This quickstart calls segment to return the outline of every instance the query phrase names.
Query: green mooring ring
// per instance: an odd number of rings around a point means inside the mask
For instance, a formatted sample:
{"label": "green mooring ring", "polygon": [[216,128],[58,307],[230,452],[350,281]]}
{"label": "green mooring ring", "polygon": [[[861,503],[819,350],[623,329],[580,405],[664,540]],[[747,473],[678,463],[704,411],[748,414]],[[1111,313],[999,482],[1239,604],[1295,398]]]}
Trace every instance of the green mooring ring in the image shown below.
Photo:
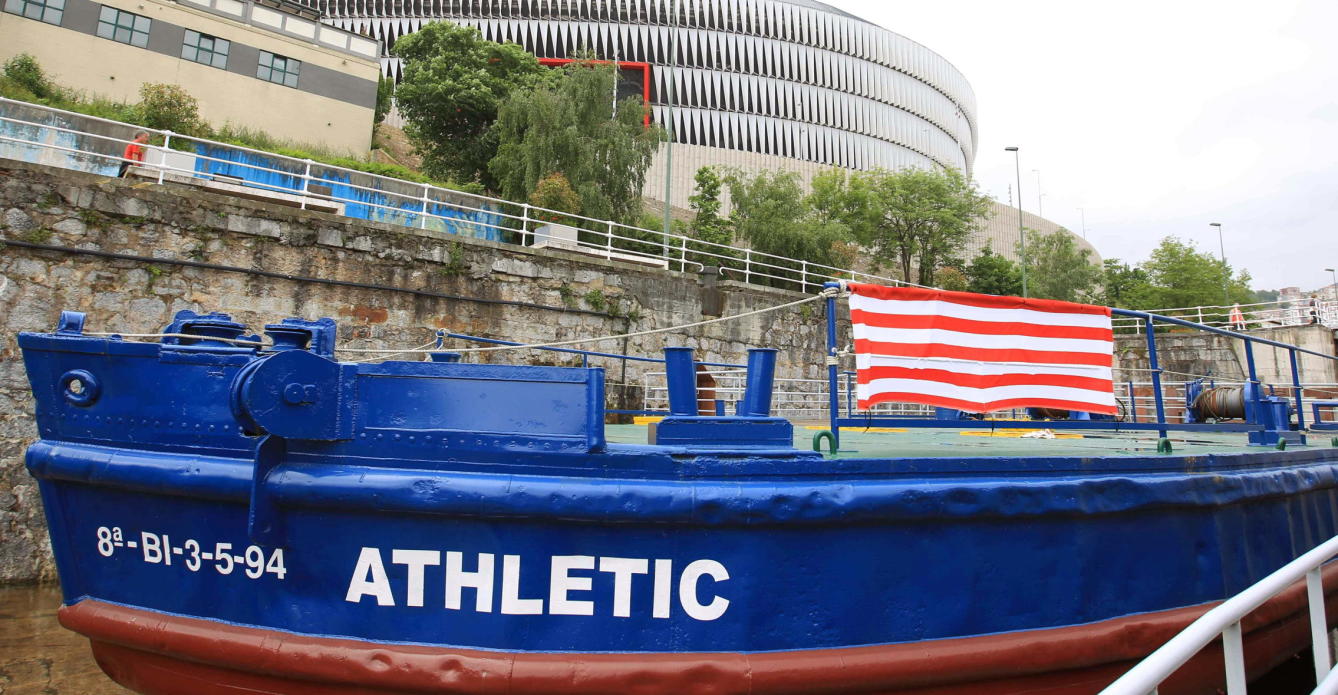
{"label": "green mooring ring", "polygon": [[835,435],[829,430],[823,430],[814,434],[812,441],[812,447],[814,451],[821,452],[821,441],[825,438],[828,442],[829,453],[833,455],[837,454],[837,445]]}
{"label": "green mooring ring", "polygon": [[1172,441],[1168,438],[1159,438],[1157,445],[1157,449],[1158,453],[1164,453],[1168,454],[1173,452]]}

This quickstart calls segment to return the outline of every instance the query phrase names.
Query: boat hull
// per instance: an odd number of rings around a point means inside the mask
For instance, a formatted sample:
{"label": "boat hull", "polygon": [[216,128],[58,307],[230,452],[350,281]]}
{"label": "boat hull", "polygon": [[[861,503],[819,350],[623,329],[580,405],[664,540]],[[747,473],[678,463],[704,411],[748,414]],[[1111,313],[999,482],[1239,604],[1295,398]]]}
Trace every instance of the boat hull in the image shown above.
{"label": "boat hull", "polygon": [[[551,693],[555,695],[594,695],[632,693],[770,694],[785,695],[898,693],[904,695],[1026,694],[1075,695],[1095,693],[1212,606],[1199,606],[1072,627],[900,645],[745,654],[729,653],[531,654],[391,644],[305,636],[151,612],[88,599],[61,609],[61,624],[90,638],[97,662],[117,683],[149,695],[233,695],[240,692],[303,695],[350,693]],[[1309,636],[1303,585],[1297,585],[1266,604],[1244,621],[1248,672],[1258,676],[1307,646]],[[1211,645],[1168,680],[1159,692],[1189,695],[1214,693],[1223,685],[1221,647]],[[1338,573],[1332,567],[1325,575],[1329,616],[1338,608]]]}

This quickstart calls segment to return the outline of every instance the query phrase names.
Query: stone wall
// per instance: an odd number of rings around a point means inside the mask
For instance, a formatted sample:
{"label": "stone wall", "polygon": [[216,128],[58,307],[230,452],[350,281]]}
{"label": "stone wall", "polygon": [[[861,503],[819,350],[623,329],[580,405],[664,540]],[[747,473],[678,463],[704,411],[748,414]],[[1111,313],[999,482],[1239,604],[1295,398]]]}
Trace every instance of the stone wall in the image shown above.
{"label": "stone wall", "polygon": [[[1186,329],[1182,331],[1157,334],[1159,367],[1168,372],[1167,379],[1181,381],[1194,378],[1186,375],[1208,375],[1227,381],[1241,381],[1248,375],[1244,341],[1220,335]],[[1324,326],[1314,325],[1251,330],[1248,335],[1297,346],[1330,355],[1335,355],[1335,331]],[[1149,367],[1145,335],[1124,335],[1117,338],[1115,352],[1117,379],[1149,380],[1145,370]],[[1257,376],[1261,382],[1278,386],[1290,385],[1292,381],[1289,350],[1257,344],[1253,349]],[[1338,362],[1302,353],[1298,357],[1298,370],[1302,384],[1338,384]]]}
{"label": "stone wall", "polygon": [[[287,316],[333,317],[339,322],[341,346],[373,348],[417,346],[430,342],[436,329],[528,342],[555,341],[685,324],[720,314],[731,315],[793,301],[803,295],[599,259],[553,249],[533,253],[525,248],[367,222],[220,196],[191,188],[124,181],[0,159],[0,324],[5,329],[0,347],[0,583],[54,579],[37,489],[23,467],[22,452],[35,436],[29,389],[15,339],[16,332],[51,330],[62,308],[88,312],[88,331],[158,332],[178,309],[221,310],[256,328]],[[592,349],[655,357],[666,344],[697,347],[700,360],[742,362],[746,346],[780,347],[778,376],[816,378],[823,374],[821,307],[812,304],[672,334],[648,336],[587,346]],[[640,407],[640,377],[659,365],[605,360],[611,407]],[[537,364],[578,364],[579,357],[529,351],[498,354],[493,358]]]}

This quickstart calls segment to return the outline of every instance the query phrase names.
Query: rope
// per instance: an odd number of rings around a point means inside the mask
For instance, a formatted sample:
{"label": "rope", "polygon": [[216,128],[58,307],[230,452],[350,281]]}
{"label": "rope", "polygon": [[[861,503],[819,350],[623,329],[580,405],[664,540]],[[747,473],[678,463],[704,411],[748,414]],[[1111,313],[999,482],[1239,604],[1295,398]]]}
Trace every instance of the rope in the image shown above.
{"label": "rope", "polygon": [[[684,330],[748,317],[789,308],[835,296],[840,291],[834,288],[829,288],[814,296],[783,304],[734,315],[726,316],[675,326],[608,336],[542,343],[456,349],[444,350],[459,353],[476,353],[557,347],[589,343],[619,340]],[[396,350],[378,349],[336,348],[338,352],[353,352],[380,353],[381,357],[374,357],[370,359],[379,359],[386,356],[399,354],[440,352],[444,349],[423,349],[426,345],[416,348]]]}
{"label": "rope", "polygon": [[253,346],[262,346],[266,344],[262,341],[256,340],[233,339],[192,334],[176,333],[126,333],[85,331],[83,335],[98,336],[117,336],[123,338],[180,338],[198,340],[205,340]]}

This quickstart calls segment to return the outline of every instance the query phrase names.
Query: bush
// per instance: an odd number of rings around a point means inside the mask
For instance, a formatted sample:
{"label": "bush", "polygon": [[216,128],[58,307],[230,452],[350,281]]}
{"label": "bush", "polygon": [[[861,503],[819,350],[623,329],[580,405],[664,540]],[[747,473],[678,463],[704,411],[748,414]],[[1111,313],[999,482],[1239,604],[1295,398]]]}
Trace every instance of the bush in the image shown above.
{"label": "bush", "polygon": [[[581,213],[581,200],[564,174],[560,172],[554,172],[540,178],[528,201],[534,207],[563,212],[577,214]],[[574,220],[562,215],[536,211],[534,215],[537,219],[558,224],[574,225]]]}
{"label": "bush", "polygon": [[35,58],[29,54],[20,53],[4,63],[3,70],[4,76],[39,99],[47,99],[57,95],[58,90],[54,84],[47,76]]}
{"label": "bush", "polygon": [[149,128],[172,131],[183,135],[194,136],[206,135],[208,129],[199,116],[198,101],[179,85],[156,83],[146,83],[141,86],[139,92],[141,100],[137,107],[139,117],[138,123]]}

